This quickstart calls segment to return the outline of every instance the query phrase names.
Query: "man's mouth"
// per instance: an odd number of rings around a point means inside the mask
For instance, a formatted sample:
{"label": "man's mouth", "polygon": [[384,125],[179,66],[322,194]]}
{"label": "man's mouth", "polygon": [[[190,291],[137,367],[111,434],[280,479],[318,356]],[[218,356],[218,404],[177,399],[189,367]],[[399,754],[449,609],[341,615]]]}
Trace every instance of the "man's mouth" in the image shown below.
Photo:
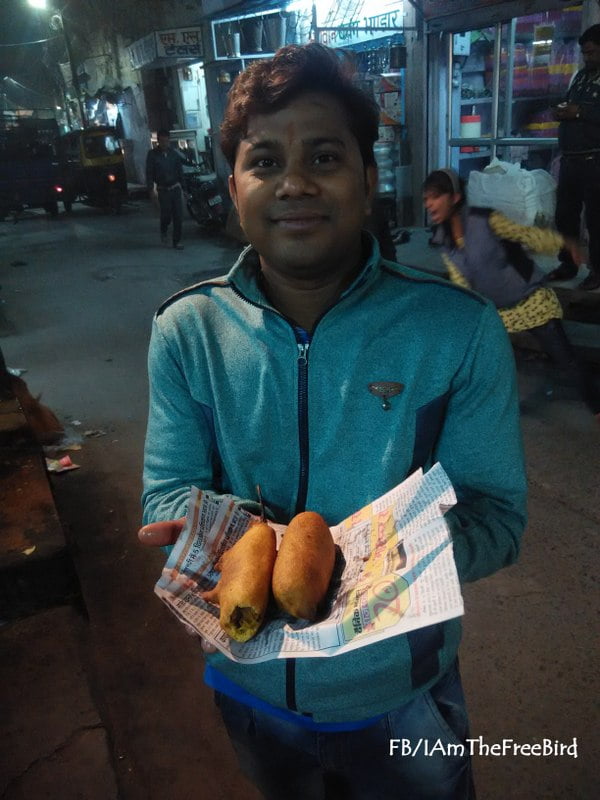
{"label": "man's mouth", "polygon": [[314,228],[321,224],[329,218],[322,212],[300,211],[286,212],[279,214],[273,215],[270,220],[278,227],[285,230],[296,230],[300,231]]}

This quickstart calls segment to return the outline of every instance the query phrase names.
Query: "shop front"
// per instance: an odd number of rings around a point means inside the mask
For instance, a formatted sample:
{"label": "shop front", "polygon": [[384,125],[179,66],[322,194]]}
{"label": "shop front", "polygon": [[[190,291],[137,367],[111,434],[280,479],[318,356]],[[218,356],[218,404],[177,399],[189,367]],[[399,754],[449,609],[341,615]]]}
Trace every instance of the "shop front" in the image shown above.
{"label": "shop front", "polygon": [[592,5],[597,10],[598,2],[567,2],[559,0],[532,0],[528,3],[485,0],[455,0],[451,3],[425,0],[422,4],[428,35],[428,106],[429,110],[428,167],[452,166],[466,180],[472,171],[482,171],[494,158],[522,166],[527,170],[541,169],[555,175],[557,170],[558,123],[554,119],[553,108],[561,102],[573,76],[580,67],[579,37],[584,29],[598,20],[591,18]]}

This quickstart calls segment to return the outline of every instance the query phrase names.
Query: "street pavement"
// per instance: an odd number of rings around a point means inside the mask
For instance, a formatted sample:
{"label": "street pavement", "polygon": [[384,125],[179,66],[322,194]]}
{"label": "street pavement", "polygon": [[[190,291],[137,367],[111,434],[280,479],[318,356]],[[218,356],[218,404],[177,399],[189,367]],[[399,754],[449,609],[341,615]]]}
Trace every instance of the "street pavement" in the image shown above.
{"label": "street pavement", "polygon": [[[64,421],[68,436],[82,447],[69,453],[80,468],[49,478],[79,579],[83,604],[54,607],[0,626],[0,800],[176,800],[256,799],[258,795],[241,775],[207,688],[202,684],[202,656],[198,645],[152,593],[163,563],[162,554],[137,545],[141,465],[147,405],[146,354],[153,311],[166,297],[197,280],[227,271],[240,247],[223,237],[206,237],[191,219],[184,222],[183,252],[159,246],[157,214],[143,199],[113,217],[80,205],[54,220],[32,211],[16,223],[0,222],[0,344],[9,367],[26,369],[27,385]],[[464,589],[466,614],[461,663],[475,748],[474,766],[479,800],[585,800],[596,796],[599,758],[595,700],[598,691],[597,604],[597,538],[599,527],[600,428],[571,389],[555,379],[539,353],[517,351],[530,491],[529,521],[519,564]],[[398,248],[399,259],[420,265],[437,263],[438,254],[414,243],[426,239],[422,230],[414,236],[412,250]],[[514,745],[540,744],[553,752],[539,757],[513,754]],[[558,745],[572,745],[575,738],[579,757],[554,755]],[[599,346],[598,326],[590,326],[586,338]]]}

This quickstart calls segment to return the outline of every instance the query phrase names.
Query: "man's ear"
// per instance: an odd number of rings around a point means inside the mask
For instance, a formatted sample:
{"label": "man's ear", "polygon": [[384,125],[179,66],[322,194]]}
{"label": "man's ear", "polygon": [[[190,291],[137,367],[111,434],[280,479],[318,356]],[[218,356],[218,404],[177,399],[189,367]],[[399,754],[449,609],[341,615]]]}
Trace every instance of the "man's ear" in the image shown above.
{"label": "man's ear", "polygon": [[228,177],[228,188],[231,199],[237,211],[238,210],[237,195],[237,191],[235,183],[234,175],[230,174]]}
{"label": "man's ear", "polygon": [[372,206],[378,182],[378,168],[374,165],[368,165],[365,169],[365,186],[366,190],[365,207],[365,212],[368,217],[372,212]]}

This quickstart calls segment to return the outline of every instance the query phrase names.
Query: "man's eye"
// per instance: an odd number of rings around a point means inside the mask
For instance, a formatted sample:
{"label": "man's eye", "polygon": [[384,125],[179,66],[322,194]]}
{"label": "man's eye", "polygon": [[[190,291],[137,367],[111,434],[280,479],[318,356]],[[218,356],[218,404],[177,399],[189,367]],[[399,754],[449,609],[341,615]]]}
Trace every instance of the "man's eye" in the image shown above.
{"label": "man's eye", "polygon": [[337,154],[330,152],[325,153],[320,153],[315,156],[313,160],[315,164],[322,165],[327,165],[336,163],[340,160]]}
{"label": "man's eye", "polygon": [[252,161],[251,167],[255,169],[269,169],[275,166],[276,163],[274,158],[269,157],[260,157]]}

